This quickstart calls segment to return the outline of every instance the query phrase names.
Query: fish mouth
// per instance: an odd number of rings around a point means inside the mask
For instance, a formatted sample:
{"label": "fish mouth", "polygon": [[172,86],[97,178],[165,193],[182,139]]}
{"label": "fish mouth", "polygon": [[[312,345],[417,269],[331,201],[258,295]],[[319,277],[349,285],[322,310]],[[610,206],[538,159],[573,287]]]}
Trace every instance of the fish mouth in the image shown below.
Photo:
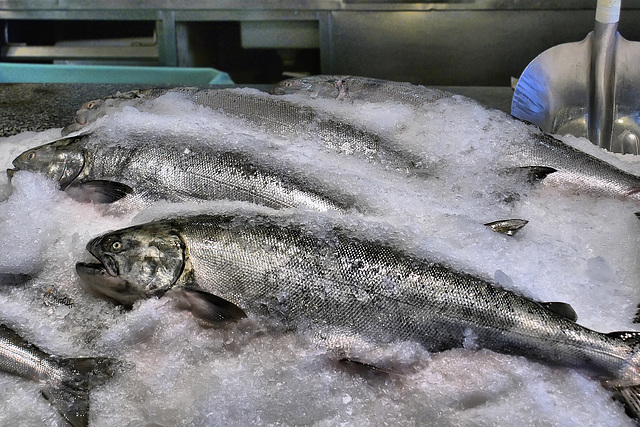
{"label": "fish mouth", "polygon": [[13,169],[7,169],[6,172],[9,179],[11,180],[15,174],[15,173],[19,171],[19,169],[15,168]]}
{"label": "fish mouth", "polygon": [[131,306],[134,302],[140,298],[139,293],[133,292],[128,282],[118,276],[114,276],[109,273],[103,264],[78,262],[76,265],[76,271],[82,282],[90,287],[93,291],[112,299],[126,306]]}
{"label": "fish mouth", "polygon": [[99,241],[92,241],[87,244],[86,248],[91,255],[93,255],[100,264],[86,264],[82,263],[83,265],[92,266],[99,266],[107,274],[112,277],[116,277],[119,276],[119,270],[118,265],[113,257],[107,254],[98,254],[99,250],[96,250],[96,247],[99,243]]}
{"label": "fish mouth", "polygon": [[101,266],[105,271],[108,274],[113,277],[119,276],[119,272],[118,265],[112,257],[108,255],[104,255],[100,258],[96,257],[101,262]]}
{"label": "fish mouth", "polygon": [[95,290],[104,294],[111,294],[110,290],[116,291],[118,289],[123,287],[127,283],[118,276],[113,276],[109,274],[102,264],[96,263],[90,263],[78,262],[76,265],[76,271],[81,280]]}

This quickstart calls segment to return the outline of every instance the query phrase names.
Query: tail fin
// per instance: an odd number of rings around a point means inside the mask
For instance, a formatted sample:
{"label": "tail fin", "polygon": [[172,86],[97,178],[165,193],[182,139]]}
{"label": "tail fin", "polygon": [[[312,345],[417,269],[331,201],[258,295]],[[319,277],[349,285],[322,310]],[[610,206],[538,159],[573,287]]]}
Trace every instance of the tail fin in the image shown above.
{"label": "tail fin", "polygon": [[614,397],[619,400],[624,404],[627,414],[631,417],[635,418],[636,420],[640,419],[640,386],[631,386],[629,387],[621,387],[614,389],[615,393]]}
{"label": "tail fin", "polygon": [[112,368],[114,364],[112,360],[107,358],[79,358],[75,359],[58,359],[59,364],[68,374],[57,382],[49,381],[42,390],[42,393],[69,423],[74,427],[88,426],[89,397],[90,389],[105,382],[113,373]]}

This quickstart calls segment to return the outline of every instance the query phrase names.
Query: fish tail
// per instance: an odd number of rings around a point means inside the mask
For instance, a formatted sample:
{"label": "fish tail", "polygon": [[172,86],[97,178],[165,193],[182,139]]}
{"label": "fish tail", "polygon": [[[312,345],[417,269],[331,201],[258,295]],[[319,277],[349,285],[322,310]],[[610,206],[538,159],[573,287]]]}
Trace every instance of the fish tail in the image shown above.
{"label": "fish tail", "polygon": [[625,407],[626,413],[631,417],[636,419],[640,419],[640,386],[631,386],[627,387],[619,387],[614,389],[615,393],[614,397],[623,403]]}
{"label": "fish tail", "polygon": [[111,359],[105,358],[75,358],[73,359],[61,359],[57,361],[68,374],[62,379],[49,381],[41,391],[43,395],[73,427],[88,426],[89,395],[92,388],[105,382],[113,373],[112,369],[113,363]]}

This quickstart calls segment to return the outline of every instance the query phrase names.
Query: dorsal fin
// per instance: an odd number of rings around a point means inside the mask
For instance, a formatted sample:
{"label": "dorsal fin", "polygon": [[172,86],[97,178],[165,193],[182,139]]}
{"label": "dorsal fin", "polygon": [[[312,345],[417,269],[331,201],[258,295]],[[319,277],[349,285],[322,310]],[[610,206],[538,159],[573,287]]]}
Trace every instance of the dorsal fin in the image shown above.
{"label": "dorsal fin", "polygon": [[65,192],[73,199],[79,202],[86,203],[92,202],[101,204],[106,203],[112,203],[120,199],[133,192],[133,189],[125,184],[117,182],[104,180],[95,180],[79,184],[72,184],[65,188]]}
{"label": "dorsal fin", "polygon": [[542,302],[539,304],[548,310],[565,318],[574,322],[578,321],[577,320],[577,315],[575,311],[570,304],[561,302]]}
{"label": "dorsal fin", "polygon": [[616,331],[605,334],[608,336],[614,338],[619,339],[626,342],[635,343],[640,343],[640,332],[632,331]]}

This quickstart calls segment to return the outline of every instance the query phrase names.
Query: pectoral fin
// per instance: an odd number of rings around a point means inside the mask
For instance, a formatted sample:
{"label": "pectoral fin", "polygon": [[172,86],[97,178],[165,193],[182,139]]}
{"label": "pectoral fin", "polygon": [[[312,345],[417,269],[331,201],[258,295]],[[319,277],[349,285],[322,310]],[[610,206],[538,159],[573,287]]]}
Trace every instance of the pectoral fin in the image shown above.
{"label": "pectoral fin", "polygon": [[70,197],[79,202],[86,203],[97,203],[101,204],[112,203],[120,199],[133,192],[132,188],[124,184],[118,182],[103,180],[96,180],[78,184],[73,184],[66,187],[65,191]]}
{"label": "pectoral fin", "polygon": [[489,227],[494,231],[500,233],[510,236],[514,235],[528,223],[528,220],[518,219],[507,219],[505,220],[500,220],[492,222],[486,223],[484,225]]}
{"label": "pectoral fin", "polygon": [[542,166],[528,166],[522,168],[528,171],[527,177],[530,182],[535,182],[540,181],[547,177],[550,174],[557,171],[556,169],[550,167]]}
{"label": "pectoral fin", "polygon": [[195,289],[179,288],[175,288],[164,294],[173,298],[177,301],[179,308],[191,311],[194,317],[209,323],[215,324],[223,322],[234,321],[247,317],[246,313],[238,306],[224,299],[209,293]]}
{"label": "pectoral fin", "polygon": [[354,374],[359,375],[368,379],[380,378],[385,379],[391,376],[400,374],[374,365],[372,364],[349,358],[343,358],[338,360],[342,367],[347,369]]}
{"label": "pectoral fin", "polygon": [[542,302],[539,304],[548,310],[565,318],[574,322],[578,321],[577,320],[577,315],[575,311],[570,304],[561,302]]}

